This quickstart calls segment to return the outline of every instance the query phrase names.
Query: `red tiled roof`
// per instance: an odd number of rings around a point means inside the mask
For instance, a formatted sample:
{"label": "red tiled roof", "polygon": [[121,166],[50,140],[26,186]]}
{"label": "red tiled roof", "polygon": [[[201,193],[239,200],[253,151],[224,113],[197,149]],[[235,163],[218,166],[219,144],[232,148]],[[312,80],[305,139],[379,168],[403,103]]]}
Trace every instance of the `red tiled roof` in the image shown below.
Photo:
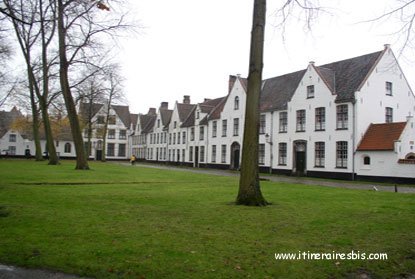
{"label": "red tiled roof", "polygon": [[406,122],[399,122],[395,123],[373,124],[372,123],[369,127],[361,141],[356,151],[379,151],[394,150],[394,142],[399,139],[406,125]]}

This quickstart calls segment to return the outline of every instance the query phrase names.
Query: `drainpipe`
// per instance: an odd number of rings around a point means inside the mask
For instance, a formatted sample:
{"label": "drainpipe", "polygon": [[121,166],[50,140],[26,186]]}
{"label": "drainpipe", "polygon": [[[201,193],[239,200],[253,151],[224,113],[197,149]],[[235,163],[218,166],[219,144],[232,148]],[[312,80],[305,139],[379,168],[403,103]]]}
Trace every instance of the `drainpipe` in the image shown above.
{"label": "drainpipe", "polygon": [[355,179],[355,157],[356,151],[355,153],[356,131],[356,101],[354,98],[352,101],[352,109],[353,118],[352,125],[353,125],[352,132],[353,133],[352,136],[352,181],[356,180]]}
{"label": "drainpipe", "polygon": [[273,126],[273,111],[271,111],[270,132],[270,163],[270,168],[269,173],[272,174],[273,154]]}

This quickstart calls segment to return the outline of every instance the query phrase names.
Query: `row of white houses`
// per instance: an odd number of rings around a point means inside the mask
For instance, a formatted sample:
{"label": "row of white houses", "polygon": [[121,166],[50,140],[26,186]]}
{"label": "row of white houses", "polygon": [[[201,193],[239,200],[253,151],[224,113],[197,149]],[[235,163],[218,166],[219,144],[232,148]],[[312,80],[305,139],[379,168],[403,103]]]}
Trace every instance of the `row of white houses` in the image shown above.
{"label": "row of white houses", "polygon": [[[303,70],[264,80],[260,99],[259,148],[259,163],[261,171],[291,175],[353,179],[364,178],[415,182],[415,97],[389,45],[385,45],[384,50],[319,66],[312,62]],[[126,159],[133,154],[139,159],[153,162],[228,169],[239,169],[243,142],[245,104],[247,89],[247,80],[238,76],[229,76],[229,91],[223,97],[192,104],[189,96],[184,96],[183,101],[175,103],[171,110],[164,101],[158,109],[150,108],[147,114],[131,114],[127,106],[111,106],[112,118],[105,148],[99,135],[105,106],[94,104],[92,111],[94,131],[91,141],[91,159],[100,159],[104,147],[108,159]],[[0,148],[6,147],[7,134],[0,139]],[[66,157],[75,156],[72,148],[68,153]],[[83,115],[87,109],[85,104],[80,109]]]}

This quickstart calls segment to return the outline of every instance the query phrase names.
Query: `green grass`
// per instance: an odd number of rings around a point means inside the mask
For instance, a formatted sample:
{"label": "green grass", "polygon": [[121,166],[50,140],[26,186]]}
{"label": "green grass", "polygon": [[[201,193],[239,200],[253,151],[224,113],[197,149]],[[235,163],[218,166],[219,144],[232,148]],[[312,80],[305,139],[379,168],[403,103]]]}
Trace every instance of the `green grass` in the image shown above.
{"label": "green grass", "polygon": [[[363,272],[375,278],[391,278],[415,273],[415,195],[341,189],[280,183],[262,182],[263,195],[273,204],[263,209],[232,205],[237,191],[237,178],[206,175],[111,164],[91,163],[92,171],[74,171],[74,162],[64,162],[59,166],[47,166],[44,162],[0,160],[0,263],[31,267],[45,268],[97,278],[354,278]],[[368,253],[388,253],[387,261],[337,260],[313,261],[309,260],[289,261],[275,261],[274,253],[306,251],[347,253],[353,250]]]}

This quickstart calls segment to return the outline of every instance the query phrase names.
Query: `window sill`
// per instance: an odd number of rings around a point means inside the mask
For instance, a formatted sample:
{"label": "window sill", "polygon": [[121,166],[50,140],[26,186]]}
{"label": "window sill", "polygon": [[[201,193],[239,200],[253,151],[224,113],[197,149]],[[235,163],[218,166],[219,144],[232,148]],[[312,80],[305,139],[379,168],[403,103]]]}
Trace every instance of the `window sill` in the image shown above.
{"label": "window sill", "polygon": [[321,169],[326,167],[324,166],[314,166],[314,168],[320,168]]}
{"label": "window sill", "polygon": [[287,131],[280,131],[278,132],[282,134],[283,133],[287,133]]}
{"label": "window sill", "polygon": [[323,132],[327,130],[324,129],[315,129],[315,132]]}
{"label": "window sill", "polygon": [[347,128],[336,128],[336,131],[347,130],[349,129]]}
{"label": "window sill", "polygon": [[336,166],[336,169],[347,169],[347,167]]}
{"label": "window sill", "polygon": [[305,130],[297,130],[296,133],[300,133],[307,132]]}

